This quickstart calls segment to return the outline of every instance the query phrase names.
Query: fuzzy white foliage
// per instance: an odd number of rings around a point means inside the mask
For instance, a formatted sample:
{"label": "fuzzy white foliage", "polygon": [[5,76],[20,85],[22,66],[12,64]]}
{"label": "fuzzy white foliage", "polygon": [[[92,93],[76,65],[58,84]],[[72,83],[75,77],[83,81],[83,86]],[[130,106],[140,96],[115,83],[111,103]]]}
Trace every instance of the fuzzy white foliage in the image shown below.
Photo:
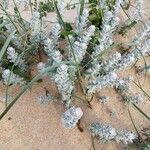
{"label": "fuzzy white foliage", "polygon": [[146,53],[149,53],[150,51],[149,46],[150,48],[150,41],[149,39],[145,41],[144,41],[142,45],[135,48],[130,53],[126,53],[123,55],[122,55],[121,59],[117,62],[116,63],[112,69],[112,71],[117,71],[127,69],[132,66],[137,59],[139,59],[144,56],[148,54]]}
{"label": "fuzzy white foliage", "polygon": [[95,46],[94,50],[91,57],[93,58],[92,65],[92,67],[87,70],[88,74],[92,73],[92,76],[96,76],[98,73],[99,69],[100,68],[96,66],[99,66],[99,57],[103,52],[105,50],[109,48],[113,43],[113,32],[114,32],[116,28],[119,23],[120,18],[119,20],[118,15],[120,9],[120,5],[122,2],[122,0],[117,0],[115,3],[115,4],[112,10],[110,11],[109,11],[107,6],[104,11],[104,15],[102,23],[102,27],[101,27],[102,29],[100,33],[101,36],[99,40],[99,44]]}
{"label": "fuzzy white foliage", "polygon": [[31,32],[31,39],[30,39],[32,43],[38,43],[41,42],[42,44],[47,37],[47,31],[46,33],[43,27],[44,22],[44,18],[39,15],[41,14],[37,11],[34,11],[30,22]]}
{"label": "fuzzy white foliage", "polygon": [[118,91],[121,93],[125,93],[129,91],[130,89],[131,91],[130,87],[130,83],[134,80],[134,78],[130,76],[131,77],[119,78],[113,83],[113,87]]}
{"label": "fuzzy white foliage", "polygon": [[135,4],[135,9],[132,9],[131,12],[129,12],[130,19],[133,21],[139,21],[142,17],[143,11],[142,6],[143,8],[143,0],[136,0],[134,6]]}
{"label": "fuzzy white foliage", "polygon": [[29,0],[15,0],[17,6],[20,7],[18,6],[27,7],[29,4]]}
{"label": "fuzzy white foliage", "polygon": [[6,85],[13,85],[20,84],[21,85],[25,83],[24,79],[23,81],[23,78],[20,77],[12,72],[8,69],[5,69],[2,73],[2,83]]}
{"label": "fuzzy white foliage", "polygon": [[84,8],[82,16],[77,17],[75,23],[76,30],[77,34],[81,34],[86,26],[87,26],[88,20],[89,12],[86,8],[85,10]]}
{"label": "fuzzy white foliage", "polygon": [[38,11],[34,11],[31,19],[30,25],[31,29],[35,32],[39,32],[40,30],[41,24],[40,17],[40,13]]}
{"label": "fuzzy white foliage", "polygon": [[103,123],[92,123],[89,128],[91,132],[92,135],[97,137],[98,136],[102,142],[107,142],[107,141],[115,139],[115,138],[117,134],[115,128],[110,127],[112,126],[101,124]]}
{"label": "fuzzy white foliage", "polygon": [[55,23],[52,27],[50,32],[50,36],[54,43],[55,44],[57,44],[58,40],[58,39],[60,36],[61,31],[61,27],[59,23]]}
{"label": "fuzzy white foliage", "polygon": [[147,65],[143,67],[138,70],[138,73],[141,74],[150,74],[150,65]]}
{"label": "fuzzy white foliage", "polygon": [[138,136],[134,133],[129,131],[125,131],[121,130],[123,131],[117,130],[117,136],[115,138],[116,141],[119,142],[123,142],[125,144],[133,143],[133,141],[137,139]]}
{"label": "fuzzy white foliage", "polygon": [[[81,34],[78,38],[78,40],[73,43],[72,47],[74,51],[74,53],[76,60],[76,61],[79,65],[83,59],[84,55],[85,56],[88,44],[91,39],[91,37],[94,33],[95,29],[95,26],[91,25],[88,29],[87,27],[87,30],[83,31],[82,36]],[[74,59],[73,55],[71,58],[72,62]]]}
{"label": "fuzzy white foliage", "polygon": [[44,70],[46,66],[46,64],[42,62],[38,63],[37,66],[38,72],[40,72]]}
{"label": "fuzzy white foliage", "polygon": [[53,96],[52,96],[49,94],[45,95],[40,95],[38,98],[38,102],[39,100],[40,104],[49,104],[52,100],[53,102]]}
{"label": "fuzzy white foliage", "polygon": [[63,126],[67,128],[71,128],[75,127],[78,122],[81,118],[83,114],[82,109],[78,107],[77,108],[73,106],[74,107],[69,108],[64,114],[63,112],[62,118],[61,118]]}
{"label": "fuzzy white foliage", "polygon": [[144,24],[142,31],[138,34],[136,35],[135,36],[131,43],[128,44],[129,47],[139,45],[141,45],[141,41],[142,42],[146,40],[150,37],[150,20],[148,21]]}
{"label": "fuzzy white foliage", "polygon": [[[65,1],[66,0],[59,0],[58,2],[57,0],[57,5],[59,12],[61,15],[61,17],[64,17],[66,4]],[[59,18],[58,19],[59,21]]]}
{"label": "fuzzy white foliage", "polygon": [[103,76],[100,76],[90,82],[89,83],[87,87],[88,91],[88,95],[89,94],[95,93],[97,89],[99,89],[109,86],[113,86],[114,83],[118,78],[117,74],[116,74],[112,72],[110,73],[109,73]]}
{"label": "fuzzy white foliage", "polygon": [[100,102],[104,104],[108,102],[110,99],[108,96],[100,96],[99,99]]}
{"label": "fuzzy white foliage", "polygon": [[44,46],[46,54],[47,53],[50,65],[52,63],[61,62],[62,60],[62,56],[61,54],[57,48],[58,41],[60,34],[61,30],[61,26],[57,23],[55,24],[54,24],[51,30],[50,34],[51,38],[46,38],[48,39],[44,41]]}
{"label": "fuzzy white foliage", "polygon": [[137,135],[136,134],[132,132],[119,130],[111,127],[111,126],[101,123],[92,123],[89,128],[91,132],[92,135],[97,137],[103,142],[107,142],[111,140],[114,140],[118,142],[122,142],[126,144],[130,143],[134,143],[132,142],[137,139]]}
{"label": "fuzzy white foliage", "polygon": [[100,6],[103,10],[104,9],[108,10],[108,8],[106,0],[99,0]]}
{"label": "fuzzy white foliage", "polygon": [[57,68],[57,72],[56,73],[53,77],[54,80],[58,88],[58,89],[62,96],[62,100],[65,105],[67,108],[71,106],[72,104],[72,93],[74,88],[73,83],[70,78],[68,72],[68,66],[64,64],[61,64],[63,65],[59,65],[61,66]]}
{"label": "fuzzy white foliage", "polygon": [[7,50],[7,57],[9,61],[10,62],[14,64],[15,66],[19,66],[21,70],[26,70],[26,66],[25,62],[22,57],[22,55],[17,53],[13,47],[8,47]]}
{"label": "fuzzy white foliage", "polygon": [[119,61],[121,60],[121,54],[118,52],[116,52],[116,53],[109,57],[101,66],[101,68],[105,70],[105,72],[109,72],[113,71],[113,69],[118,62]]}
{"label": "fuzzy white foliage", "polygon": [[47,39],[45,42],[45,50],[49,58],[48,57],[49,61],[49,62],[58,63],[56,62],[61,62],[62,61],[62,57],[61,53],[57,50],[56,45],[54,44],[52,39]]}
{"label": "fuzzy white foliage", "polygon": [[129,103],[138,104],[142,102],[143,100],[142,96],[139,94],[133,95],[125,93],[122,95],[122,97],[124,101]]}
{"label": "fuzzy white foliage", "polygon": [[2,2],[1,3],[4,8],[4,9],[8,9],[10,0],[2,0]]}
{"label": "fuzzy white foliage", "polygon": [[92,25],[91,26],[87,28],[87,23],[88,21],[89,11],[85,9],[84,8],[82,16],[79,16],[76,20],[75,25],[76,23],[76,29],[75,29],[77,34],[77,38],[76,39],[71,37],[71,39],[72,47],[69,46],[70,55],[69,53],[70,56],[71,54],[71,59],[72,61],[76,61],[76,63],[80,64],[83,59],[83,58],[86,53],[87,47],[89,43],[90,39],[91,41],[91,36],[93,36],[95,31],[95,27],[96,26]]}
{"label": "fuzzy white foliage", "polygon": [[15,33],[12,37],[12,39],[11,39],[13,44],[19,49],[22,49],[23,45],[21,39],[22,38],[18,38],[20,37],[16,34]]}
{"label": "fuzzy white foliage", "polygon": [[8,47],[7,50],[7,58],[8,58],[10,62],[14,63],[15,65],[19,63],[17,62],[18,56],[18,54],[13,47]]}

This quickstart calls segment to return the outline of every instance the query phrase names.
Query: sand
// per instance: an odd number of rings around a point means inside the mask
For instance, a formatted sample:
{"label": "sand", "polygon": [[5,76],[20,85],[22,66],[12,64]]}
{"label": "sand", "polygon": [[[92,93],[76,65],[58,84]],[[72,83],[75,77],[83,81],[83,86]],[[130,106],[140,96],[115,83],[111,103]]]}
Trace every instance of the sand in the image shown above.
{"label": "sand", "polygon": [[[106,105],[100,104],[95,98],[92,102],[92,109],[90,109],[86,106],[81,103],[80,104],[83,110],[84,110],[84,114],[81,120],[81,125],[85,132],[80,132],[77,128],[71,129],[67,129],[63,128],[60,119],[61,115],[64,110],[63,106],[58,102],[52,102],[48,105],[41,105],[36,98],[45,92],[44,87],[47,87],[48,89],[53,95],[58,96],[57,90],[53,83],[47,78],[44,78],[43,82],[35,85],[21,97],[19,101],[17,102],[0,122],[0,150],[92,150],[91,143],[91,136],[88,129],[89,124],[95,121],[101,121],[105,123],[109,124],[116,128],[134,131],[134,128],[131,122],[128,112],[128,108],[130,108],[131,113],[139,131],[143,128],[149,126],[149,122],[134,108],[130,105],[129,107],[122,102],[117,94],[110,88],[104,89],[99,92],[103,95],[107,95],[112,99]],[[126,146],[122,144],[118,144],[115,142],[111,142],[107,144],[101,144],[95,139],[95,146],[96,150],[123,150]],[[149,106],[149,102],[145,98],[143,103],[140,104],[139,107],[144,110],[145,113],[150,114]],[[145,82],[144,87],[150,94],[150,77],[148,74]],[[69,21],[72,22],[75,16],[75,11],[71,10],[66,16]],[[134,69],[130,69],[130,70],[120,73],[120,75],[132,75],[135,77],[134,73]],[[10,88],[10,92],[14,95],[19,91],[19,87]],[[4,95],[5,87],[0,86],[0,95]],[[138,93],[139,89],[134,85],[133,90],[134,93]],[[0,110],[4,109],[4,103],[0,101]],[[147,0],[145,2],[145,8],[149,7],[150,2]],[[54,16],[52,13],[48,15],[50,19],[54,20]],[[28,12],[24,12],[24,16],[28,18]],[[140,81],[144,81],[144,77],[138,76],[140,79]],[[128,40],[129,36],[126,37],[121,40]],[[111,112],[115,112],[115,115],[111,116]],[[146,13],[150,12],[147,8]],[[150,59],[147,59],[147,62],[150,62]],[[143,63],[142,59],[139,64]]]}

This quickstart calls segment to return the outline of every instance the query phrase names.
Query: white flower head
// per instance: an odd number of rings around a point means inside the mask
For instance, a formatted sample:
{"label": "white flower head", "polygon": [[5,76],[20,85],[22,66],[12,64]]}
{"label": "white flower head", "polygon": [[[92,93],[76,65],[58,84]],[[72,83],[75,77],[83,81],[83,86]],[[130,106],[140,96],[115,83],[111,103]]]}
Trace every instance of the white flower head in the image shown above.
{"label": "white flower head", "polygon": [[82,109],[78,107],[79,108],[77,108],[73,106],[74,107],[72,107],[69,109],[63,114],[61,119],[62,121],[63,126],[67,128],[71,128],[75,127],[78,122],[81,118],[83,114],[83,113]]}

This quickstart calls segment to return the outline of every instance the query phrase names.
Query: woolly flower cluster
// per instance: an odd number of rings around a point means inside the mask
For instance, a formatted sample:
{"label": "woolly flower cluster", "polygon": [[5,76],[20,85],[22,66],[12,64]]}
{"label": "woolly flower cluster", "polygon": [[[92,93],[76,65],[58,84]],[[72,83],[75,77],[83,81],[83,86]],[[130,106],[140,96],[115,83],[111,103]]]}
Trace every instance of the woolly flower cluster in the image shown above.
{"label": "woolly flower cluster", "polygon": [[129,94],[125,94],[125,92],[122,96],[122,97],[125,102],[129,102],[134,104],[138,104],[143,101],[143,99],[141,95],[139,94],[133,95]]}
{"label": "woolly flower cluster", "polygon": [[53,77],[54,80],[57,86],[59,91],[62,95],[62,98],[63,102],[67,108],[71,106],[72,104],[72,98],[71,100],[73,90],[74,88],[72,81],[70,79],[68,72],[68,66],[64,64],[61,64],[63,65],[59,65],[61,66],[57,68],[57,72],[56,73]]}
{"label": "woolly flower cluster", "polygon": [[107,96],[100,96],[99,99],[100,102],[104,104],[110,100],[111,99]]}
{"label": "woolly flower cluster", "polygon": [[130,143],[134,143],[132,142],[137,139],[137,135],[135,133],[126,131],[121,131],[111,127],[111,126],[103,124],[104,123],[92,123],[89,128],[92,134],[92,135],[97,137],[103,142],[107,142],[111,140],[114,140],[118,142],[122,142],[126,144]]}
{"label": "woolly flower cluster", "polygon": [[39,100],[40,104],[48,104],[53,100],[53,96],[52,96],[49,94],[45,95],[42,95],[38,97],[38,102]]}
{"label": "woolly flower cluster", "polygon": [[3,7],[6,9],[8,9],[9,5],[9,1],[11,0],[2,0],[2,2],[1,2]]}
{"label": "woolly flower cluster", "polygon": [[[73,87],[73,83],[70,78],[68,69],[69,69],[67,65],[62,62],[62,55],[58,49],[57,48],[58,40],[60,35],[61,29],[60,25],[59,24],[55,24],[52,28],[51,33],[50,32],[51,39],[49,39],[45,40],[44,44],[45,50],[48,56],[48,61],[49,65],[55,65],[53,64],[61,62],[63,63],[57,68],[56,73],[53,73],[52,78],[55,82],[58,88],[58,89],[62,96],[62,100],[66,108],[70,107],[72,104],[72,99],[71,99],[74,86]],[[41,68],[45,67],[43,66],[43,64]]]}
{"label": "woolly flower cluster", "polygon": [[26,68],[25,62],[22,58],[21,55],[18,54],[13,47],[8,47],[7,50],[7,57],[9,61],[10,62],[14,64],[16,66],[18,66],[23,70],[27,69]]}
{"label": "woolly flower cluster", "polygon": [[73,106],[74,107],[72,107],[69,109],[63,114],[61,119],[62,121],[63,126],[67,128],[71,128],[75,127],[78,122],[81,118],[83,114],[82,110],[80,109],[82,108],[77,108]]}
{"label": "woolly flower cluster", "polygon": [[7,50],[7,56],[8,54],[7,58],[8,58],[10,62],[14,63],[15,65],[18,64],[17,58],[18,60],[18,54],[13,47],[8,47]]}
{"label": "woolly flower cluster", "polygon": [[20,84],[20,85],[25,83],[23,79],[24,78],[22,78],[15,74],[11,71],[9,69],[5,69],[2,73],[2,83],[6,85],[13,85]]}
{"label": "woolly flower cluster", "polygon": [[128,44],[129,47],[136,46],[136,45],[140,45],[141,43],[142,42],[148,39],[150,35],[150,19],[149,21],[145,23],[141,32],[135,36],[131,43]]}
{"label": "woolly flower cluster", "polygon": [[109,11],[107,6],[104,10],[104,15],[102,23],[102,27],[101,27],[102,29],[100,33],[101,37],[99,39],[99,44],[95,46],[94,50],[91,57],[92,57],[93,61],[92,59],[92,67],[87,70],[88,74],[92,73],[92,76],[96,76],[98,73],[99,69],[100,68],[96,66],[99,66],[98,61],[99,61],[99,57],[102,53],[102,52],[110,47],[113,43],[113,32],[114,32],[116,28],[119,23],[119,19],[120,20],[117,16],[119,12],[120,8],[120,3],[121,5],[122,0],[117,0],[115,3],[115,4],[112,10],[110,11]]}
{"label": "woolly flower cluster", "polygon": [[126,77],[124,78],[118,78],[113,84],[114,87],[118,92],[123,93],[127,93],[130,89],[130,83],[135,79],[132,77]]}
{"label": "woolly flower cluster", "polygon": [[143,0],[136,0],[135,3],[135,9],[130,12],[129,15],[131,20],[134,21],[138,21],[142,18],[143,10],[142,11],[143,4]]}
{"label": "woolly flower cluster", "polygon": [[48,56],[48,60],[49,64],[54,64],[62,61],[62,56],[59,50],[57,50],[56,45],[52,39],[48,39],[44,42],[45,46],[44,44],[45,48],[45,50]]}
{"label": "woolly flower cluster", "polygon": [[15,0],[18,7],[19,6],[27,7],[29,4],[30,3],[29,0]]}
{"label": "woolly flower cluster", "polygon": [[143,67],[138,69],[138,73],[141,74],[147,74],[145,73],[150,74],[150,65],[147,65]]}
{"label": "woolly flower cluster", "polygon": [[[86,29],[88,30],[84,30],[84,32],[80,35],[78,37],[76,41],[74,41],[72,47],[74,51],[74,54],[73,53],[71,59],[73,62],[74,60],[75,59],[76,59],[76,61],[79,65],[83,59],[84,55],[85,57],[87,46],[88,44],[91,39],[91,36],[94,35],[95,28],[96,27],[92,25],[88,28]],[[75,58],[74,57],[73,55],[76,55],[75,56]]]}
{"label": "woolly flower cluster", "polygon": [[46,65],[45,63],[41,62],[37,64],[38,73],[39,72],[41,72],[45,69]]}
{"label": "woolly flower cluster", "polygon": [[117,52],[111,56],[103,63],[102,63],[101,67],[104,71],[105,69],[105,72],[109,72],[113,71],[113,70],[116,66],[117,63],[119,63],[117,62],[121,60],[121,54],[118,52]]}
{"label": "woolly flower cluster", "polygon": [[112,86],[117,79],[118,79],[117,74],[113,73],[110,73],[106,74],[107,75],[97,77],[94,81],[93,79],[91,82],[90,81],[87,87],[88,91],[88,94],[91,95],[93,93],[95,93],[97,89],[101,89],[108,86]]}
{"label": "woolly flower cluster", "polygon": [[113,85],[117,92],[119,92],[119,93],[121,96],[123,101],[127,102],[128,103],[138,104],[143,101],[143,99],[141,95],[139,94],[134,95],[131,93],[131,89],[130,84],[134,79],[131,77],[127,77],[125,78],[117,78],[119,79],[115,81],[114,84],[115,85]]}
{"label": "woolly flower cluster", "polygon": [[31,42],[35,43],[39,43],[39,42],[43,43],[47,36],[46,32],[44,32],[43,28],[44,18],[41,18],[40,13],[38,11],[34,11],[32,16],[30,24],[31,30],[32,31],[31,34],[31,40],[30,38]]}
{"label": "woolly flower cluster", "polygon": [[90,39],[91,41],[91,36],[93,36],[95,31],[95,27],[96,26],[92,25],[91,26],[87,28],[87,22],[89,14],[88,10],[85,9],[83,12],[82,16],[78,16],[80,17],[76,19],[76,29],[77,37],[75,38],[71,37],[70,39],[71,39],[72,46],[69,46],[70,56],[71,54],[71,59],[72,61],[76,61],[76,63],[80,64],[83,59],[84,55],[85,56],[87,48],[87,44],[88,46]]}
{"label": "woolly flower cluster", "polygon": [[121,57],[118,61],[114,62],[113,67],[109,68],[112,69],[109,71],[117,71],[127,69],[132,65],[133,65],[134,62],[138,59],[139,59],[144,56],[147,55],[148,52],[149,54],[150,50],[149,48],[150,44],[150,40],[148,39],[145,41],[144,41],[142,45],[135,48],[130,52],[128,53],[126,53],[123,55]]}
{"label": "woolly flower cluster", "polygon": [[75,22],[76,32],[79,34],[81,34],[86,26],[88,22],[89,11],[86,9],[84,9],[82,16],[77,17]]}
{"label": "woolly flower cluster", "polygon": [[55,24],[54,24],[51,30],[50,35],[51,38],[48,38],[48,39],[44,41],[44,45],[45,51],[46,52],[48,56],[48,60],[50,64],[60,62],[62,61],[62,56],[60,52],[57,48],[58,41],[60,34],[61,30],[61,26],[57,23]]}

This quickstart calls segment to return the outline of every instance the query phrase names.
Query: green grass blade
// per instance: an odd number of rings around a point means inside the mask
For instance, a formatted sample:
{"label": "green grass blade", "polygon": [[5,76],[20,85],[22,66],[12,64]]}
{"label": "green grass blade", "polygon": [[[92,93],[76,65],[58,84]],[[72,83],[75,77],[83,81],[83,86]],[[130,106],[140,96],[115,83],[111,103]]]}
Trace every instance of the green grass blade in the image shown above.
{"label": "green grass blade", "polygon": [[136,126],[134,122],[129,108],[128,107],[128,111],[130,119],[138,135],[140,139],[144,142]]}
{"label": "green grass blade", "polygon": [[145,115],[145,119],[146,117],[150,122],[150,116],[149,116],[142,111],[137,105],[133,104],[133,105],[144,117]]}
{"label": "green grass blade", "polygon": [[[27,90],[31,88],[31,86],[35,83],[40,79],[42,78],[50,72],[54,71],[56,67],[57,67],[61,64],[64,63],[62,64],[72,64],[69,62],[63,62],[61,63],[59,63],[53,66],[48,67],[43,70],[45,71],[43,71],[37,75],[26,85],[25,85],[21,91],[13,100],[2,113],[0,116],[0,120],[5,116],[10,109],[19,99]],[[74,65],[73,62],[72,65]]]}
{"label": "green grass blade", "polygon": [[85,0],[80,0],[80,16],[82,16],[84,8]]}
{"label": "green grass blade", "polygon": [[0,24],[0,29],[4,27],[8,22],[4,22]]}
{"label": "green grass blade", "polygon": [[12,37],[16,31],[15,31],[11,33],[7,39],[0,52],[0,62],[2,58],[10,42]]}

